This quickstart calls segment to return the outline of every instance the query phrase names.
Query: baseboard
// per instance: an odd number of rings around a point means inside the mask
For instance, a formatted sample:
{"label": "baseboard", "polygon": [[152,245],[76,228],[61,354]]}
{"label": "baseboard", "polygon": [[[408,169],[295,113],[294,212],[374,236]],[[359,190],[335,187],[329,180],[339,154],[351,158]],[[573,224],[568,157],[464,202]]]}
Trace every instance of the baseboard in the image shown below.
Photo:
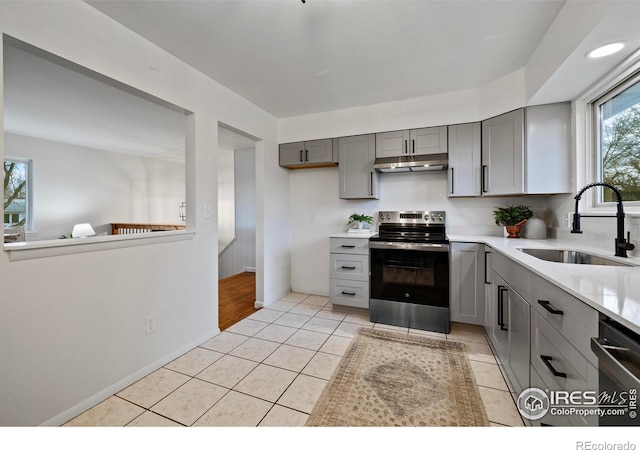
{"label": "baseboard", "polygon": [[215,330],[196,340],[190,343],[185,345],[166,356],[152,363],[112,385],[102,390],[83,401],[42,423],[40,426],[59,426],[65,423],[120,391],[163,366],[192,349],[221,333],[218,327]]}
{"label": "baseboard", "polygon": [[254,267],[244,267],[243,272],[251,272],[255,273],[256,272],[256,268]]}

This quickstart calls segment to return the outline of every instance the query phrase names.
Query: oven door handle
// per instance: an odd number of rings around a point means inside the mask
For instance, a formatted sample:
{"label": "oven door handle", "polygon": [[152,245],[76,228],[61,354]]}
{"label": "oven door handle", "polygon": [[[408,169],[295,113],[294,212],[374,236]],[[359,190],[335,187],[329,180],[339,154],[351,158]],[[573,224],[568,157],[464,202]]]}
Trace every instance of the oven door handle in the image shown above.
{"label": "oven door handle", "polygon": [[591,348],[598,358],[598,364],[599,370],[605,373],[618,385],[626,389],[635,389],[640,390],[640,380],[615,357],[609,350],[618,350],[610,346],[603,345],[597,337],[591,337]]}
{"label": "oven door handle", "polygon": [[419,243],[403,243],[381,242],[377,241],[371,242],[370,240],[369,245],[369,249],[410,250],[432,252],[449,252],[449,244],[441,244]]}

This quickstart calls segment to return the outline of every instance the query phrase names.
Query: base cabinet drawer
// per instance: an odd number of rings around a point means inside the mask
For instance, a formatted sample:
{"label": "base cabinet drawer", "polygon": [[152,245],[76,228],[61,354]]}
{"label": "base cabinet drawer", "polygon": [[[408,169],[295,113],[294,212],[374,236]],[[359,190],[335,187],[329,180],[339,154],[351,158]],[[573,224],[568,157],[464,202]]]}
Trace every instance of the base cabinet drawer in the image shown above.
{"label": "base cabinet drawer", "polygon": [[592,337],[598,336],[598,312],[575,297],[540,277],[532,274],[531,283],[531,304],[533,308],[581,352],[592,364],[597,366],[597,358],[590,348],[590,341]]}
{"label": "base cabinet drawer", "polygon": [[529,270],[498,252],[492,252],[491,257],[491,268],[501,277],[508,282],[511,287],[521,296],[525,299],[529,299],[530,293],[530,277],[531,273]]}
{"label": "base cabinet drawer", "polygon": [[[541,418],[536,420],[527,420],[527,423],[533,426],[570,426],[572,425],[567,416],[552,414],[550,411]],[[531,387],[539,389],[548,393],[550,390],[544,383],[533,366],[530,366],[530,373]]]}
{"label": "base cabinet drawer", "polygon": [[359,281],[368,281],[369,277],[368,256],[364,255],[336,254],[330,254],[331,267],[330,278]]}
{"label": "base cabinet drawer", "polygon": [[[532,318],[531,364],[547,388],[553,391],[566,391],[570,393],[577,391],[598,391],[598,370],[545,319],[537,312],[533,312]],[[577,416],[567,416],[573,425],[584,426],[590,426],[597,425],[598,420],[596,416]]]}
{"label": "base cabinet drawer", "polygon": [[369,283],[365,282],[335,279],[330,279],[330,300],[332,304],[363,308],[369,308]]}
{"label": "base cabinet drawer", "polygon": [[355,254],[368,255],[369,248],[368,250],[369,239],[365,238],[349,238],[331,237],[330,240],[330,253],[342,253]]}

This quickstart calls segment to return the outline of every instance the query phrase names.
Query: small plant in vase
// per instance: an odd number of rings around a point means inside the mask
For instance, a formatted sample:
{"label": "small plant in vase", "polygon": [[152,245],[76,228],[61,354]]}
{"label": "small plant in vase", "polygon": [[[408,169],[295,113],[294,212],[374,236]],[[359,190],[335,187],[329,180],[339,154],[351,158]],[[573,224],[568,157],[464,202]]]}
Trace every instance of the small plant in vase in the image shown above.
{"label": "small plant in vase", "polygon": [[348,218],[348,222],[347,224],[349,228],[354,228],[351,224],[356,224],[355,228],[362,229],[364,228],[364,223],[371,225],[374,217],[366,215],[354,213]]}
{"label": "small plant in vase", "polygon": [[496,224],[503,226],[506,228],[508,234],[507,238],[519,238],[520,229],[527,220],[533,216],[533,213],[529,207],[525,205],[508,205],[505,207],[499,207],[494,210],[494,219]]}

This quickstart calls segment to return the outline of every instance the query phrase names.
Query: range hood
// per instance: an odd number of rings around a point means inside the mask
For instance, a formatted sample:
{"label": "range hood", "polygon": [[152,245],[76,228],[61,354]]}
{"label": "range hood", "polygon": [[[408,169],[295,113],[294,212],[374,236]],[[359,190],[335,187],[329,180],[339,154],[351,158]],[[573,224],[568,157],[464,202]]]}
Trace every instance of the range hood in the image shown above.
{"label": "range hood", "polygon": [[377,172],[384,173],[406,172],[437,171],[446,170],[448,167],[448,153],[433,154],[409,156],[400,156],[394,157],[376,158],[374,162],[374,168]]}

